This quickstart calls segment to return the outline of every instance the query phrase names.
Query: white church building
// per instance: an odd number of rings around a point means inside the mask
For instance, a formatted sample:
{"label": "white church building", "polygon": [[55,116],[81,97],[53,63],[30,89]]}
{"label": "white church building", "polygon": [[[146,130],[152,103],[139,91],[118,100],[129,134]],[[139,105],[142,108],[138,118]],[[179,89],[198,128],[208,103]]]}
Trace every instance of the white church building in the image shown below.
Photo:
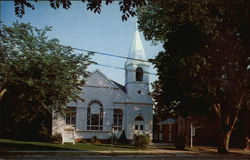
{"label": "white church building", "polygon": [[[52,133],[62,133],[64,127],[71,125],[75,128],[76,138],[84,138],[88,139],[95,136],[99,139],[106,139],[110,138],[112,134],[115,134],[118,139],[123,130],[124,130],[128,140],[132,140],[136,134],[143,134],[148,135],[152,141],[153,117],[153,102],[149,90],[149,76],[148,72],[149,66],[146,60],[145,54],[138,30],[136,30],[129,54],[129,58],[125,63],[125,86],[113,81],[104,75],[101,71],[97,70],[91,73],[87,79],[85,84],[82,88],[82,92],[80,94],[81,100],[74,102],[70,102],[67,106],[67,111],[64,117],[53,118],[52,127]],[[138,59],[143,61],[134,60]]]}

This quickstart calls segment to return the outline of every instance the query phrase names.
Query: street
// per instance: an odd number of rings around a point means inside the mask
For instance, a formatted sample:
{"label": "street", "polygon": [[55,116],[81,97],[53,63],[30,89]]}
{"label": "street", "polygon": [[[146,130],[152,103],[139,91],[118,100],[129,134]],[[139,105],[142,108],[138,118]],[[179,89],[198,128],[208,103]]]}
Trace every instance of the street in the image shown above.
{"label": "street", "polygon": [[250,156],[249,154],[239,155],[232,154],[226,155],[204,154],[169,154],[149,155],[118,155],[120,156],[112,155],[114,156],[106,155],[95,155],[75,154],[65,154],[61,153],[45,154],[34,154],[30,153],[28,154],[16,154],[2,155],[0,156],[1,158],[0,159],[29,159],[27,160],[36,159],[61,159],[88,160],[137,160],[156,160],[154,159],[161,160],[250,160]]}

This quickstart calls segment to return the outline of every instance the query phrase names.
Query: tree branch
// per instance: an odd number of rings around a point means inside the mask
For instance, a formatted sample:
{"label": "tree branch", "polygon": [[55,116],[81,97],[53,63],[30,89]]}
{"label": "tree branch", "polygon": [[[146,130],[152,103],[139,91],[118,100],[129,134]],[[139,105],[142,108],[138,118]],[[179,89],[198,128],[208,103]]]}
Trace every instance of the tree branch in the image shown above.
{"label": "tree branch", "polygon": [[215,112],[218,118],[219,121],[221,118],[221,106],[218,102],[217,104],[214,104],[214,106]]}
{"label": "tree branch", "polygon": [[0,96],[0,101],[2,97],[7,91],[7,89],[5,87],[2,91],[1,89]]}
{"label": "tree branch", "polygon": [[233,121],[232,125],[231,125],[230,129],[231,131],[234,127],[236,123],[238,115],[240,110],[240,105],[241,107],[244,98],[243,94],[240,98],[238,105],[236,107],[236,111],[233,118],[234,118]]}

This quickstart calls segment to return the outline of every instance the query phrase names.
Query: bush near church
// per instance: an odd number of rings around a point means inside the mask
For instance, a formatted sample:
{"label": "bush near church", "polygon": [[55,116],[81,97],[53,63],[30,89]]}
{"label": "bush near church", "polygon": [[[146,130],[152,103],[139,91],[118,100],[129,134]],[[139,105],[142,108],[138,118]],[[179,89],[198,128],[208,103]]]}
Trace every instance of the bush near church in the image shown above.
{"label": "bush near church", "polygon": [[149,136],[147,135],[135,135],[134,140],[134,146],[141,149],[144,149],[148,146],[149,142]]}
{"label": "bush near church", "polygon": [[54,143],[62,143],[62,135],[60,134],[56,134],[51,136],[50,135],[50,140]]}
{"label": "bush near church", "polygon": [[123,130],[122,134],[121,134],[119,139],[118,140],[119,143],[124,144],[128,144],[129,142],[127,138],[126,137],[125,130]]}

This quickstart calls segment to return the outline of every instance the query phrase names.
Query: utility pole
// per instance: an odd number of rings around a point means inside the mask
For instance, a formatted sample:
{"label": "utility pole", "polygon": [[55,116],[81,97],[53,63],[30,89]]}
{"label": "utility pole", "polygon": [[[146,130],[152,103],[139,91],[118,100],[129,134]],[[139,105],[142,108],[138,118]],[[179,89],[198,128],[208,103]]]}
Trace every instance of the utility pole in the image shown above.
{"label": "utility pole", "polygon": [[111,127],[111,157],[113,152],[114,136],[114,124],[112,124]]}

